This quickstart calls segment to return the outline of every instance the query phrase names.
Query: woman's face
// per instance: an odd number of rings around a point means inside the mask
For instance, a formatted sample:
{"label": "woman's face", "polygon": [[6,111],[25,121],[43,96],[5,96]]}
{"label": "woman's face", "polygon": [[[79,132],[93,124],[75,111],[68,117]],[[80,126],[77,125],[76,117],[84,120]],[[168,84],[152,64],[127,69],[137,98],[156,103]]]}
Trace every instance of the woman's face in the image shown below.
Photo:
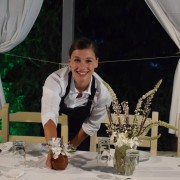
{"label": "woman's face", "polygon": [[79,90],[79,88],[85,90],[84,88],[87,88],[91,79],[91,77],[94,71],[94,69],[98,67],[98,58],[96,58],[94,51],[91,49],[84,49],[80,50],[75,50],[73,51],[71,56],[69,59],[69,65],[71,69],[72,73],[75,83],[76,88]]}

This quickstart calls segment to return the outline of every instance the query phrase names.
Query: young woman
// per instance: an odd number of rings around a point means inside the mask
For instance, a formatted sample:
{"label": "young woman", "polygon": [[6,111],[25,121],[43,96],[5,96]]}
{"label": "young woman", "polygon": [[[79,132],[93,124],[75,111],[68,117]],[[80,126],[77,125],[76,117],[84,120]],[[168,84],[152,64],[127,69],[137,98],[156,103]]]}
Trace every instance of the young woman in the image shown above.
{"label": "young woman", "polygon": [[[44,129],[45,137],[47,141],[53,137],[57,137],[57,124],[59,113],[63,113],[68,115],[69,135],[70,145],[81,150],[89,150],[89,136],[91,136],[99,130],[101,122],[106,114],[106,106],[110,107],[111,101],[111,97],[108,91],[104,85],[102,80],[94,71],[98,66],[98,54],[96,45],[90,40],[86,38],[81,38],[74,41],[70,48],[69,53],[69,59],[68,61],[69,67],[63,68],[51,74],[46,80],[43,88],[42,105],[42,122]],[[46,164],[51,167],[49,157]]]}

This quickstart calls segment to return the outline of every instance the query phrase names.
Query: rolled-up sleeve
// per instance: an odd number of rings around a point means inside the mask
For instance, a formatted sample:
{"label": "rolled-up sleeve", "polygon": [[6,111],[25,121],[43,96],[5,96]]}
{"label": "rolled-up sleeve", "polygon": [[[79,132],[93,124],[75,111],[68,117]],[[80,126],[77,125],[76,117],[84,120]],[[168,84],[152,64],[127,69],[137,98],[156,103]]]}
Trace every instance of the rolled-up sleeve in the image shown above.
{"label": "rolled-up sleeve", "polygon": [[41,119],[43,126],[46,124],[49,119],[51,119],[57,126],[58,121],[59,111],[59,106],[61,99],[62,88],[60,84],[61,84],[60,79],[55,73],[47,78],[43,87],[43,95],[41,101]]}
{"label": "rolled-up sleeve", "polygon": [[106,106],[109,107],[111,103],[111,97],[108,91],[106,90],[102,91],[99,96],[97,99],[100,99],[98,100],[96,105],[92,107],[92,109],[90,117],[86,119],[82,126],[82,128],[87,135],[91,136],[96,133],[99,129],[101,124],[107,113],[106,108]]}

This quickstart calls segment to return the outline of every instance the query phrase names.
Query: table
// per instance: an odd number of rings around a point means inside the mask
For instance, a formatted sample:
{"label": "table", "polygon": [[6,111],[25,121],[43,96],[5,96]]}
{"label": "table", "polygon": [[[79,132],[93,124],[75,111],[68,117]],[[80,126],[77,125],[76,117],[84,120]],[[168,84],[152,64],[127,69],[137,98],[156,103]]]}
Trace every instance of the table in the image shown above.
{"label": "table", "polygon": [[[99,180],[103,179],[116,180],[129,180],[127,179],[136,180],[180,180],[180,158],[173,157],[169,157],[157,156],[151,157],[147,160],[139,163],[139,165],[132,176],[127,176],[116,175],[112,166],[112,162],[111,161],[108,167],[97,166],[96,153],[92,152],[78,151],[73,154],[70,154],[68,167],[65,170],[59,171],[52,170],[45,167],[46,155],[43,151],[31,151],[27,153],[27,159],[26,163],[25,172],[22,176],[17,179],[20,180],[61,180],[59,179],[66,180]],[[9,180],[11,179],[1,176],[0,177],[1,180]]]}

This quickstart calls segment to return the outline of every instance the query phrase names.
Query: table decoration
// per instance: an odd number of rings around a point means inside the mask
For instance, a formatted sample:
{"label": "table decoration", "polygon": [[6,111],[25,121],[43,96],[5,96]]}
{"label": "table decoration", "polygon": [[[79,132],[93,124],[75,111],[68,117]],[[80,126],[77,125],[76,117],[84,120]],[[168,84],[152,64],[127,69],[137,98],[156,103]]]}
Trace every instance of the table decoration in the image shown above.
{"label": "table decoration", "polygon": [[66,149],[61,138],[52,138],[48,143],[49,148],[52,155],[51,162],[52,164],[52,168],[56,170],[62,170],[66,169],[66,168],[68,164],[68,158]]}
{"label": "table decoration", "polygon": [[25,141],[19,140],[15,140],[14,142],[13,140],[13,145],[12,149],[14,156],[21,156],[24,160],[25,161],[26,152],[25,147]]}
{"label": "table decoration", "polygon": [[97,157],[97,162],[98,166],[107,166],[110,160],[111,160],[110,149],[110,138],[108,137],[101,137],[99,138],[98,139],[98,151],[97,151],[98,153],[96,159]]}
{"label": "table decoration", "polygon": [[15,168],[17,165],[19,169],[23,171],[24,171],[26,162],[26,152],[25,145],[25,141],[21,140],[16,140],[14,141],[13,142],[12,151],[11,151],[13,160],[13,164]]}
{"label": "table decoration", "polygon": [[130,149],[126,150],[125,165],[125,175],[127,176],[132,175],[135,169],[139,164],[139,151],[134,149]]}
{"label": "table decoration", "polygon": [[[107,107],[107,111],[109,119],[110,124],[106,124],[107,128],[107,133],[110,135],[111,143],[112,141],[115,147],[114,160],[114,167],[118,175],[119,174],[125,175],[125,166],[126,150],[131,149],[136,149],[139,144],[144,140],[154,140],[160,137],[160,135],[153,137],[146,136],[152,126],[162,126],[176,130],[177,130],[177,128],[165,122],[158,120],[160,121],[154,122],[152,121],[146,124],[145,124],[149,114],[151,110],[151,102],[153,98],[155,93],[156,93],[162,82],[162,80],[160,80],[155,86],[154,88],[145,94],[139,99],[134,112],[135,112],[133,121],[131,122],[130,123],[129,116],[129,109],[128,102],[124,101],[120,103],[119,103],[118,99],[115,93],[108,83],[104,82],[105,85],[109,91],[112,97],[112,108],[114,111],[115,117],[112,118],[111,114],[109,109]],[[141,122],[140,124],[138,123],[139,119],[140,118]],[[130,169],[135,170],[135,166]]]}

